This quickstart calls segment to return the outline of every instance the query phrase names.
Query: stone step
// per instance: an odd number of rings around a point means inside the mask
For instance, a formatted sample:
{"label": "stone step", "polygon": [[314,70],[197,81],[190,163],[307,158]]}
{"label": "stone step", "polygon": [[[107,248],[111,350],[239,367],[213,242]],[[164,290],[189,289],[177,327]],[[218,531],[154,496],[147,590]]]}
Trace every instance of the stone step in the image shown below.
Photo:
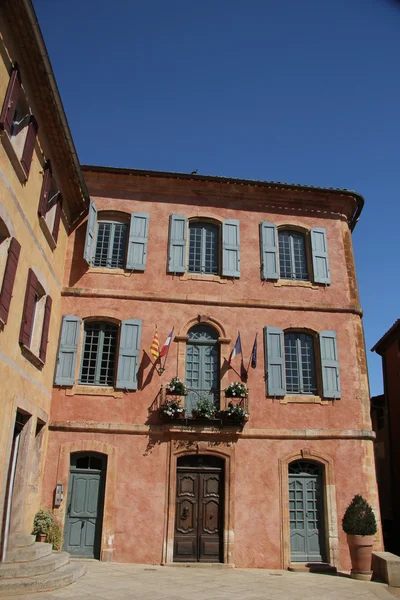
{"label": "stone step", "polygon": [[36,536],[27,534],[14,534],[9,537],[8,542],[8,549],[20,548],[30,546],[34,544],[36,540]]}
{"label": "stone step", "polygon": [[20,562],[0,563],[0,579],[19,578],[26,578],[49,573],[68,564],[70,560],[70,556],[69,553],[63,552],[53,552],[48,555],[33,561],[21,563]]}
{"label": "stone step", "polygon": [[70,584],[86,573],[86,566],[75,561],[64,566],[51,573],[30,577],[10,579],[4,579],[0,580],[0,597],[5,596],[15,596],[23,594],[28,594],[58,589]]}
{"label": "stone step", "polygon": [[337,572],[336,567],[328,563],[313,563],[307,562],[309,563],[291,563],[288,567],[288,571],[297,572],[323,573],[334,574]]}
{"label": "stone step", "polygon": [[52,545],[47,543],[42,543],[36,542],[30,546],[11,549],[7,550],[5,563],[16,562],[24,562],[34,561],[38,559],[48,555],[52,553]]}

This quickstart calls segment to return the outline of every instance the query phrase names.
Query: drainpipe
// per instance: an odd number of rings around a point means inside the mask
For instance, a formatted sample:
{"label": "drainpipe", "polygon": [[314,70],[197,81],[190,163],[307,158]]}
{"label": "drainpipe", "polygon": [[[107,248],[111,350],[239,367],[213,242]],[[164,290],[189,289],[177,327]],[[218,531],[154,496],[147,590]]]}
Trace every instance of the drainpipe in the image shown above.
{"label": "drainpipe", "polygon": [[13,488],[15,476],[17,460],[21,431],[19,431],[17,435],[13,440],[13,444],[11,460],[11,467],[9,475],[6,497],[6,506],[4,527],[4,531],[2,543],[1,562],[5,561],[8,543],[9,531],[10,525],[11,509]]}

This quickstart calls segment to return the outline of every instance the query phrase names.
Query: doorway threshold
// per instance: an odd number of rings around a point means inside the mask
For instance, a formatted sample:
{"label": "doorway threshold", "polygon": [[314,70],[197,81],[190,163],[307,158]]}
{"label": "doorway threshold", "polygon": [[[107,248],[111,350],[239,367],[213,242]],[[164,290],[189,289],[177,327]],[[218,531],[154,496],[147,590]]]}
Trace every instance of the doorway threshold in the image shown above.
{"label": "doorway threshold", "polygon": [[234,564],[221,563],[193,562],[172,562],[170,563],[163,563],[162,566],[173,567],[200,568],[201,569],[205,568],[230,569],[236,568]]}
{"label": "doorway threshold", "polygon": [[331,564],[322,562],[315,563],[311,562],[302,563],[292,563],[288,565],[288,571],[297,572],[323,573],[337,574],[337,568]]}

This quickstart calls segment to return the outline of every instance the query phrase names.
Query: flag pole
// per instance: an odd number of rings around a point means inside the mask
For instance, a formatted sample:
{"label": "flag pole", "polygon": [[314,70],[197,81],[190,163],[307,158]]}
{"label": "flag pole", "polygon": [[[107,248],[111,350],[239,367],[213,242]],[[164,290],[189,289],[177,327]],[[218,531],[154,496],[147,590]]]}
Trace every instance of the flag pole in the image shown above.
{"label": "flag pole", "polygon": [[256,342],[258,336],[258,332],[257,331],[253,345],[252,351],[249,359],[248,366],[246,372],[248,373],[252,360],[253,355],[254,345]]}
{"label": "flag pole", "polygon": [[174,326],[172,332],[171,337],[171,341],[168,346],[164,361],[164,364],[162,368],[162,372],[166,371],[165,370],[166,363],[168,356],[170,347],[172,343],[172,339],[174,331]]}

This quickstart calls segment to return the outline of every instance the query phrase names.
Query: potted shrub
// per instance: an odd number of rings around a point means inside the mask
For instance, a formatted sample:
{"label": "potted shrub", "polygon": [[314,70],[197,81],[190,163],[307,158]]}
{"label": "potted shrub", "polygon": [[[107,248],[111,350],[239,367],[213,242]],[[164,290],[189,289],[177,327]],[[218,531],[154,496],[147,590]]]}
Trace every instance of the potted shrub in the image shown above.
{"label": "potted shrub", "polygon": [[193,415],[195,418],[212,419],[214,418],[217,411],[215,405],[213,401],[207,397],[201,397],[197,403],[196,407],[193,411]]}
{"label": "potted shrub", "polygon": [[243,398],[248,396],[248,391],[247,387],[244,383],[238,382],[231,382],[225,389],[225,396],[228,398],[238,398],[242,397]]}
{"label": "potted shrub", "polygon": [[181,405],[179,399],[167,400],[161,405],[160,410],[160,414],[163,418],[171,420],[185,417],[185,410]]}
{"label": "potted shrub", "polygon": [[167,395],[185,396],[188,392],[188,390],[183,381],[178,378],[179,377],[175,377],[171,379],[171,380],[166,386],[166,391]]}
{"label": "potted shrub", "polygon": [[32,534],[36,535],[37,542],[46,542],[48,533],[50,529],[55,523],[54,517],[51,510],[40,509],[35,515],[33,525]]}
{"label": "potted shrub", "polygon": [[235,404],[229,401],[227,410],[222,413],[222,417],[229,421],[240,424],[243,424],[248,421],[249,414],[245,408],[239,404]]}
{"label": "potted shrub", "polygon": [[351,573],[351,577],[355,579],[370,580],[372,575],[371,567],[372,553],[372,549],[375,535],[377,531],[377,526],[375,516],[371,507],[367,501],[360,495],[355,495],[352,501],[346,510],[342,522],[342,527],[347,536],[347,540],[350,552],[352,566]]}

